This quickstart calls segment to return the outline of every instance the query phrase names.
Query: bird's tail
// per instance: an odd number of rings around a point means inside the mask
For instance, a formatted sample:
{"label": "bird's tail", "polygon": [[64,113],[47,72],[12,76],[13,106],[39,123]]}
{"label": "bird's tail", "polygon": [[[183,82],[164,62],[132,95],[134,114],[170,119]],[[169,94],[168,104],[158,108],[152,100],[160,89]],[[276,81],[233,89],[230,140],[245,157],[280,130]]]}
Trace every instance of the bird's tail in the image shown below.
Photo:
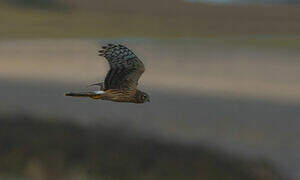
{"label": "bird's tail", "polygon": [[65,93],[65,96],[80,97],[88,97],[96,99],[99,99],[101,95],[102,93],[103,95],[103,91],[96,91],[92,92],[76,92],[78,93],[71,92]]}

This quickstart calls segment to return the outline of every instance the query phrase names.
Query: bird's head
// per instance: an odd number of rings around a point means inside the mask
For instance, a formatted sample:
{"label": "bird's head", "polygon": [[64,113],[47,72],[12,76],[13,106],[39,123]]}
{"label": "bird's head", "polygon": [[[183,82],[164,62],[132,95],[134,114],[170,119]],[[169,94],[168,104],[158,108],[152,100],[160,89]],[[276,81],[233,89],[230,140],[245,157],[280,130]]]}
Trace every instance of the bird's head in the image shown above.
{"label": "bird's head", "polygon": [[139,92],[137,97],[138,99],[138,103],[141,103],[150,102],[150,98],[148,94],[144,92],[140,91]]}

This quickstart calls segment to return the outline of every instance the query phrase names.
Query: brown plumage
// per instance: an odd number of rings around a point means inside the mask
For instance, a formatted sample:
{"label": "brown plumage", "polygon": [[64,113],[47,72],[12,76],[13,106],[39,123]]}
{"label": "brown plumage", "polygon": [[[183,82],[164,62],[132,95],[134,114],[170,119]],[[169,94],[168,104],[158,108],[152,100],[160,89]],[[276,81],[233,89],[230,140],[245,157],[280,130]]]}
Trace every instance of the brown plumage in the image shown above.
{"label": "brown plumage", "polygon": [[145,70],[144,64],[142,62],[133,52],[124,46],[120,45],[109,44],[106,46],[102,46],[103,49],[99,51],[99,55],[105,57],[109,63],[110,69],[106,75],[104,82],[93,84],[94,85],[100,86],[100,91],[74,93],[72,92],[64,94],[67,96],[80,97],[89,97],[95,99],[110,100],[108,101],[122,102],[139,103],[150,102],[149,96],[144,92],[137,90],[138,81],[140,77]]}

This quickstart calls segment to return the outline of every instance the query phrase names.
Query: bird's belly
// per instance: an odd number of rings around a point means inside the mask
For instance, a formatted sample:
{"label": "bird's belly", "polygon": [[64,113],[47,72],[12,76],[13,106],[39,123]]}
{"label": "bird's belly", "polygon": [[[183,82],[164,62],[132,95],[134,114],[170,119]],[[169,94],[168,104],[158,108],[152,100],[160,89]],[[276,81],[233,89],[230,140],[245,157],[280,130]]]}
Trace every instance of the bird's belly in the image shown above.
{"label": "bird's belly", "polygon": [[113,90],[108,90],[101,94],[97,95],[98,99],[100,99],[112,101],[117,102],[135,102],[135,100],[134,91],[129,91]]}

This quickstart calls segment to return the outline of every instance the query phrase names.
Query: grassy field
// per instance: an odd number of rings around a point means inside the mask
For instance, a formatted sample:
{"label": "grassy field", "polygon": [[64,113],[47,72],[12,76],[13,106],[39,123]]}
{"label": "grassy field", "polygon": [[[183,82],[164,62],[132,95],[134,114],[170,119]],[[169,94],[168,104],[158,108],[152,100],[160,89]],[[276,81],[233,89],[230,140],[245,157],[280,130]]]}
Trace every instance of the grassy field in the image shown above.
{"label": "grassy field", "polygon": [[[300,15],[300,6],[296,5],[289,6],[287,5],[236,6],[232,5],[228,6],[197,3],[189,3],[177,0],[167,0],[161,1],[155,0],[150,2],[133,0],[129,3],[120,0],[104,1],[99,1],[90,0],[84,3],[75,0],[64,2],[63,7],[58,6],[54,8],[30,7],[16,6],[12,4],[8,4],[0,1],[0,15],[1,19],[0,38],[11,38],[66,37],[96,38],[123,37],[155,37],[159,38],[206,37],[213,37],[255,35],[299,35],[300,29],[299,19]],[[299,45],[299,37],[295,40],[289,40],[288,45]]]}

